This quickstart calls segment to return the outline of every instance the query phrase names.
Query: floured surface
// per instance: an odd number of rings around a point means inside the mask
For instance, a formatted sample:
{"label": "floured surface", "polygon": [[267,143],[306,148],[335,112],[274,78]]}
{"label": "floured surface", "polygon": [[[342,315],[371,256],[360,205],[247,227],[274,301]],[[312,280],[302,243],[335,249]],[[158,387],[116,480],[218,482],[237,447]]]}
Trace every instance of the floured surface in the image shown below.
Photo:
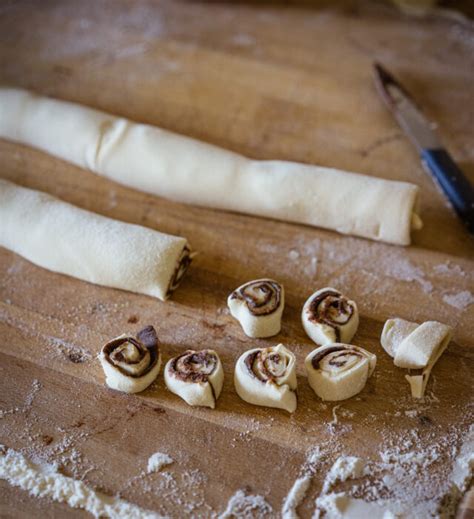
{"label": "floured surface", "polygon": [[[87,284],[39,269],[11,253],[0,249],[0,442],[36,463],[56,464],[63,475],[83,482],[94,490],[162,515],[215,517],[233,511],[278,518],[284,506],[304,519],[314,515],[316,499],[339,494],[374,503],[418,503],[422,512],[458,496],[447,488],[453,470],[470,463],[463,456],[455,463],[472,421],[471,382],[473,378],[474,288],[473,245],[420,166],[416,155],[374,93],[369,65],[376,58],[401,76],[439,122],[444,136],[459,163],[472,175],[472,117],[468,100],[472,34],[466,26],[445,19],[411,20],[378,5],[343,2],[334,8],[278,8],[220,4],[215,6],[174,2],[130,4],[124,1],[108,3],[45,2],[39,10],[22,1],[1,8],[0,81],[68,99],[206,140],[254,157],[298,160],[415,182],[422,187],[422,209],[426,227],[415,235],[415,247],[403,249],[300,226],[180,205],[129,190],[26,148],[0,141],[1,176],[111,217],[186,237],[200,253],[180,288],[169,302]],[[149,323],[157,327],[165,361],[187,349],[214,348],[222,359],[225,373],[224,388],[215,410],[191,408],[166,389],[162,377],[142,395],[128,396],[106,389],[96,356],[104,342],[123,332],[135,333]],[[301,328],[300,313],[307,296],[323,286],[335,286],[357,302],[362,320],[353,342],[377,355],[377,367],[364,390],[350,401],[321,404],[304,378],[303,359],[315,347]],[[418,322],[435,319],[454,327],[454,340],[434,368],[424,401],[413,402],[403,374],[378,344],[384,321],[391,316]],[[252,406],[239,400],[232,385],[233,364],[243,351],[283,343],[297,355],[298,409],[292,416],[280,411]],[[237,285],[262,277],[270,277],[285,285],[286,301],[281,333],[269,340],[250,340],[227,312],[226,297]],[[0,506],[6,515],[85,517],[85,512],[58,502],[36,498],[0,479]],[[324,484],[339,457],[358,457],[370,473],[359,478],[335,481],[323,492]],[[156,453],[168,454],[174,462],[148,474],[148,461]],[[414,51],[424,53],[424,63],[413,63]]]}

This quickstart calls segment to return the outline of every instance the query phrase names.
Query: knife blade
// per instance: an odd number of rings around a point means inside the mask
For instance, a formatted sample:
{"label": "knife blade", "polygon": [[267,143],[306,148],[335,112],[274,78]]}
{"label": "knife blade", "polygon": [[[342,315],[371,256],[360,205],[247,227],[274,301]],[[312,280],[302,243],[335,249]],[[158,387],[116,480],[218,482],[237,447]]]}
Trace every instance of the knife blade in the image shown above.
{"label": "knife blade", "polygon": [[435,130],[435,126],[425,115],[409,93],[386,69],[376,62],[374,66],[376,86],[382,98],[403,131],[418,150],[423,165],[436,181],[450,202],[454,209],[469,231],[474,234],[474,188],[470,182],[454,161],[447,150],[443,146]]}

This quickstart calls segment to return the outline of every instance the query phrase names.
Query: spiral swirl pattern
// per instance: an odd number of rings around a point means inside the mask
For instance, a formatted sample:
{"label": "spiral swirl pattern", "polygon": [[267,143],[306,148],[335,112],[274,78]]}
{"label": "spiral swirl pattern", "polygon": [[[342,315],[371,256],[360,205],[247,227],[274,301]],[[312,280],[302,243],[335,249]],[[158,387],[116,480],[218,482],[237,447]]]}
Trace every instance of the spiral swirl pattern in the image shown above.
{"label": "spiral swirl pattern", "polygon": [[235,299],[239,299],[245,302],[249,311],[256,316],[261,316],[270,314],[276,311],[280,305],[281,297],[281,286],[276,282],[269,279],[264,279],[260,280],[252,281],[240,287],[232,293],[231,298]]}
{"label": "spiral swirl pattern", "polygon": [[314,293],[305,303],[302,314],[302,320],[305,330],[311,339],[318,344],[323,345],[339,342],[348,343],[351,341],[357,329],[359,320],[357,307],[354,301],[350,300],[335,289],[329,288],[325,288]]}
{"label": "spiral swirl pattern", "polygon": [[376,362],[376,356],[362,348],[356,346],[339,343],[318,348],[309,354],[305,361],[305,365],[309,382],[315,393],[324,400],[334,401],[349,398],[360,392],[373,372]]}
{"label": "spiral swirl pattern", "polygon": [[99,357],[106,376],[106,382],[111,388],[131,393],[141,391],[151,384],[158,374],[161,361],[158,339],[155,329],[151,326],[147,326],[137,334],[136,338],[127,335],[123,335],[108,342],[102,349]]}
{"label": "spiral swirl pattern", "polygon": [[297,402],[295,390],[297,385],[294,354],[287,349],[280,343],[278,346],[267,348],[259,348],[247,351],[238,360],[235,368],[234,379],[237,392],[242,399],[250,403],[263,406],[280,408],[292,412],[296,409]]}
{"label": "spiral swirl pattern", "polygon": [[170,359],[167,364],[165,370],[165,381],[168,389],[182,398],[190,405],[206,406],[214,408],[221,391],[223,383],[223,369],[219,357],[215,351],[207,349],[202,351],[188,350],[174,358]]}

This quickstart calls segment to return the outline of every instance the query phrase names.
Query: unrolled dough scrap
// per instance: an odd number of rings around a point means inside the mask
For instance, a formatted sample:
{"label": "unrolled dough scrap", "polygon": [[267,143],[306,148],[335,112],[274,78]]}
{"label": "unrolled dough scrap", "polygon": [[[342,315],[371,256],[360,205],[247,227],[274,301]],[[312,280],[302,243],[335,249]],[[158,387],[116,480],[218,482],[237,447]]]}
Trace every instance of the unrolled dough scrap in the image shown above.
{"label": "unrolled dough scrap", "polygon": [[229,296],[227,302],[231,315],[239,321],[246,335],[253,338],[261,338],[273,336],[279,333],[281,328],[281,318],[284,307],[284,288],[278,283],[270,279],[259,279],[247,283],[234,290]]}
{"label": "unrolled dough scrap", "polygon": [[128,186],[147,192],[182,202],[302,223],[396,244],[406,245],[410,243],[410,230],[421,227],[421,221],[415,212],[418,187],[409,183],[393,181],[322,167],[282,161],[256,161],[226,150],[152,126],[137,123],[77,104],[38,96],[20,89],[0,88],[0,137],[32,146]]}
{"label": "unrolled dough scrap", "polygon": [[295,355],[281,344],[274,347],[252,349],[241,355],[235,366],[234,381],[237,393],[244,400],[252,404],[283,409],[291,413],[295,411],[297,406],[296,390],[297,384],[295,364]]}
{"label": "unrolled dough scrap", "polygon": [[319,290],[309,297],[304,306],[302,312],[302,324],[308,336],[318,345],[323,345],[342,342],[341,343],[349,344],[357,330],[359,322],[359,317],[357,305],[354,301],[350,300],[335,289],[328,287]]}
{"label": "unrolled dough scrap", "polygon": [[161,354],[157,335],[153,326],[148,326],[137,334],[137,338],[124,334],[114,339],[105,344],[98,356],[106,377],[106,383],[110,388],[127,393],[136,393],[144,390],[155,380],[159,372],[161,364]]}
{"label": "unrolled dough scrap", "polygon": [[388,319],[385,324],[381,336],[381,345],[390,356],[394,357],[399,344],[418,327],[419,324],[397,318],[393,319]]}
{"label": "unrolled dough scrap", "polygon": [[444,324],[434,321],[427,321],[417,327],[402,341],[398,345],[395,352],[394,361],[395,365],[399,367],[414,369],[423,368],[427,366],[432,358],[437,356],[439,350],[444,351],[451,339],[452,335],[452,328]]}
{"label": "unrolled dough scrap", "polygon": [[452,337],[452,327],[436,321],[427,321],[420,325],[401,319],[388,319],[384,326],[381,337],[381,343],[384,348],[394,359],[395,366],[407,368],[411,371],[405,377],[410,385],[412,396],[416,398],[422,398],[424,394],[432,369],[447,347]]}
{"label": "unrolled dough scrap", "polygon": [[224,378],[224,371],[219,356],[215,351],[207,349],[199,351],[189,350],[178,356],[169,360],[165,368],[164,374],[165,382],[169,390],[179,396],[191,406],[202,406],[214,408],[217,400],[221,392]]}
{"label": "unrolled dough scrap", "polygon": [[368,379],[374,371],[376,363],[376,356],[362,348],[351,345],[337,343],[332,345],[322,346],[312,351],[305,359],[305,366],[309,384],[317,395],[323,400],[332,401],[344,400],[356,395],[364,388]]}
{"label": "unrolled dough scrap", "polygon": [[187,241],[183,238],[164,234],[151,229],[118,221],[86,211],[59,200],[47,194],[18,186],[10,182],[0,179],[0,245],[17,253],[39,266],[97,284],[149,295],[165,300],[178,285],[191,260]]}

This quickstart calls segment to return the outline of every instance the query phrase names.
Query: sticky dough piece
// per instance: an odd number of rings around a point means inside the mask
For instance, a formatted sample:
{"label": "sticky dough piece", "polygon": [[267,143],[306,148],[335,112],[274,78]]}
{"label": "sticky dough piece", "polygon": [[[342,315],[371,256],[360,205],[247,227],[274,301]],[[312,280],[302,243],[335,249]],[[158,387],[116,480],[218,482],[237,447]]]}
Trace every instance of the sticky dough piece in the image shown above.
{"label": "sticky dough piece", "polygon": [[419,369],[427,367],[433,357],[439,358],[438,350],[444,351],[452,338],[452,327],[436,321],[428,321],[421,324],[421,325],[401,319],[391,319],[386,321],[381,336],[381,343],[384,348],[394,359],[395,366],[412,369]]}
{"label": "sticky dough piece", "polygon": [[413,184],[382,179],[328,168],[281,161],[256,161],[218,147],[151,126],[137,123],[77,104],[38,96],[20,89],[0,88],[0,137],[32,146],[123,184],[147,192],[182,202],[307,224],[395,244],[409,245],[411,228],[421,228],[421,221],[415,212],[419,188]]}
{"label": "sticky dough piece", "polygon": [[177,286],[191,260],[187,241],[183,238],[164,234],[151,229],[118,221],[81,209],[41,192],[21,187],[4,180],[0,180],[0,245],[13,251],[41,267],[97,284],[149,295],[165,300]]}
{"label": "sticky dough piece", "polygon": [[302,324],[308,336],[318,345],[325,345],[340,342],[346,344],[350,343],[357,330],[359,322],[359,318],[358,309],[356,303],[346,297],[334,288],[327,287],[317,291],[306,300],[302,312]]}
{"label": "sticky dough piece", "polygon": [[161,365],[161,354],[155,329],[151,326],[147,326],[137,334],[137,338],[124,334],[106,343],[99,354],[99,360],[106,376],[106,383],[110,388],[127,393],[138,393],[147,388],[157,378]]}
{"label": "sticky dough piece", "polygon": [[408,374],[404,376],[409,383],[413,399],[414,398],[423,398],[430,375],[433,368],[436,363],[441,356],[444,352],[450,340],[444,342],[444,346],[437,349],[437,350],[430,360],[425,368],[421,370],[415,370],[415,372],[412,371]]}
{"label": "sticky dough piece", "polygon": [[218,354],[212,350],[204,350],[198,351],[192,350],[188,350],[182,354],[169,360],[166,365],[164,372],[164,377],[166,385],[170,391],[182,398],[187,403],[192,406],[202,406],[214,408],[221,392],[224,378],[224,371]]}
{"label": "sticky dough piece", "polygon": [[438,351],[441,350],[441,354],[445,350],[452,337],[452,328],[444,324],[434,321],[427,321],[417,327],[399,344],[395,351],[394,362],[397,367],[415,369],[427,367],[430,362],[434,357],[439,358]]}
{"label": "sticky dough piece", "polygon": [[269,337],[279,334],[281,327],[281,319],[284,307],[284,291],[283,286],[271,279],[259,279],[247,283],[234,290],[229,296],[227,302],[231,315],[238,320],[247,336],[254,338],[260,338]]}
{"label": "sticky dough piece", "polygon": [[419,324],[396,318],[394,319],[390,319],[386,321],[381,335],[381,344],[384,349],[391,357],[395,357],[395,352],[401,342],[418,327]]}
{"label": "sticky dough piece", "polygon": [[368,379],[372,374],[376,365],[376,356],[362,348],[351,345],[337,343],[332,345],[322,346],[312,351],[305,359],[305,366],[309,384],[317,395],[322,399],[328,401],[336,401],[348,399],[359,393],[365,386]]}
{"label": "sticky dough piece", "polygon": [[420,325],[401,319],[391,319],[386,321],[382,332],[381,341],[383,347],[394,359],[394,363],[399,367],[409,368],[410,372],[405,377],[410,385],[412,396],[416,398],[423,398],[432,369],[447,347],[452,337],[452,328],[445,324],[434,321],[428,321]]}
{"label": "sticky dough piece", "polygon": [[297,384],[295,362],[295,355],[281,344],[274,347],[252,349],[241,355],[235,366],[234,379],[235,387],[238,394],[244,401],[256,405],[283,409],[291,413],[295,411],[297,406],[296,390]]}

